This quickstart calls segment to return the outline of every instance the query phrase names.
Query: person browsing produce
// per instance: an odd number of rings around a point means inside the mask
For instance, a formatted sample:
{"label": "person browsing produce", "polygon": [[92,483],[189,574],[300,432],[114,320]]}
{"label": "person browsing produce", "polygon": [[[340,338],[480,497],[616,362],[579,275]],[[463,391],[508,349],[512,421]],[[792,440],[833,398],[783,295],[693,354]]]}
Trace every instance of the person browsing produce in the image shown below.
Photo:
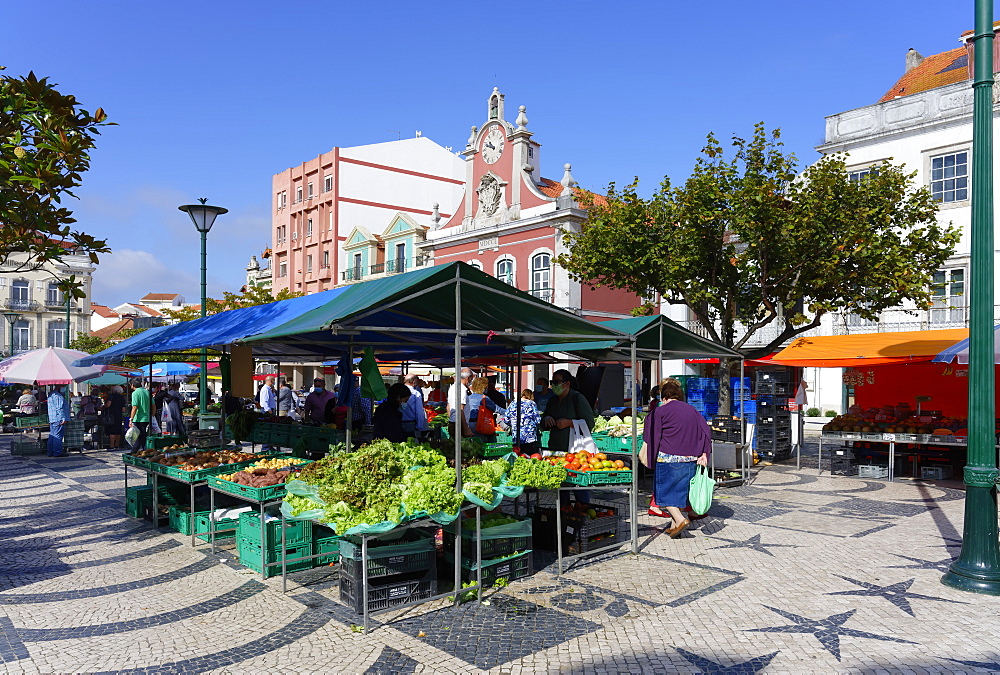
{"label": "person browsing produce", "polygon": [[679,536],[691,523],[680,511],[687,505],[689,485],[698,465],[707,466],[712,449],[710,429],[706,421],[696,409],[682,400],[684,395],[680,382],[672,378],[661,380],[660,391],[662,402],[646,419],[643,437],[651,459],[655,459],[655,507],[651,507],[650,511],[665,509],[672,519],[673,526],[666,533],[672,538]]}
{"label": "person browsing produce", "polygon": [[324,378],[318,377],[314,379],[312,392],[308,394],[305,400],[304,411],[304,419],[308,420],[316,424],[324,425],[326,422],[325,418],[328,401],[337,399],[337,394],[326,389]]}
{"label": "person browsing produce", "polygon": [[[512,431],[515,441],[519,446],[521,452],[525,454],[539,453],[540,447],[538,436],[538,427],[541,420],[537,407],[533,399],[534,395],[531,389],[523,389],[519,405],[510,405],[504,413],[502,421],[503,425]],[[518,428],[518,417],[520,417],[520,428]]]}
{"label": "person browsing produce", "polygon": [[397,383],[390,387],[386,398],[378,407],[373,416],[373,438],[378,439],[382,438],[395,443],[402,443],[407,437],[403,427],[404,412],[407,408],[412,395],[410,389],[404,384]]}
{"label": "person browsing produce", "polygon": [[567,451],[569,447],[570,432],[574,420],[582,419],[586,422],[588,430],[593,428],[595,416],[592,408],[586,398],[579,392],[577,379],[563,368],[554,373],[551,380],[553,395],[545,407],[542,427],[551,430],[547,449],[555,451]]}
{"label": "person browsing produce", "polygon": [[137,428],[139,432],[138,436],[132,446],[133,452],[145,448],[147,435],[151,419],[153,403],[150,392],[142,386],[142,379],[134,378],[131,383],[133,388],[131,400],[130,426]]}

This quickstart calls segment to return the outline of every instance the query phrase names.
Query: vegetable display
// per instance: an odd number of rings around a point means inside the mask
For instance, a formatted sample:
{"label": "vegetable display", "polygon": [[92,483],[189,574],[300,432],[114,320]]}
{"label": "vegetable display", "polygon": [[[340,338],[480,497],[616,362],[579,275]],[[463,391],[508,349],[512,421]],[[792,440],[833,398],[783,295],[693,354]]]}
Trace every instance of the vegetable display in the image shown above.
{"label": "vegetable display", "polygon": [[567,472],[562,466],[555,466],[546,461],[535,460],[524,457],[518,457],[507,475],[507,484],[542,489],[554,489],[558,487],[566,480]]}

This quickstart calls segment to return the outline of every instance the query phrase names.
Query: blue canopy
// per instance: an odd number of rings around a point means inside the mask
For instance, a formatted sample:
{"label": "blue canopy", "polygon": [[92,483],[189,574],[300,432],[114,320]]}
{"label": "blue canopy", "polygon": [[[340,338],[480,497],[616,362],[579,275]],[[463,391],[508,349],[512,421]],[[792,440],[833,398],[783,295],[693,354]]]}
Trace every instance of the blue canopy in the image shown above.
{"label": "blue canopy", "polygon": [[[943,350],[932,359],[932,362],[951,363],[957,360],[959,364],[969,364],[969,353],[970,339],[966,338]],[[994,364],[1000,364],[1000,325],[994,325]]]}
{"label": "blue canopy", "polygon": [[202,348],[220,350],[223,346],[278,326],[331,300],[346,289],[339,288],[324,292],[252,307],[230,310],[198,319],[150,329],[101,352],[79,360],[77,364],[81,366],[106,365],[119,361],[130,355],[155,354]]}

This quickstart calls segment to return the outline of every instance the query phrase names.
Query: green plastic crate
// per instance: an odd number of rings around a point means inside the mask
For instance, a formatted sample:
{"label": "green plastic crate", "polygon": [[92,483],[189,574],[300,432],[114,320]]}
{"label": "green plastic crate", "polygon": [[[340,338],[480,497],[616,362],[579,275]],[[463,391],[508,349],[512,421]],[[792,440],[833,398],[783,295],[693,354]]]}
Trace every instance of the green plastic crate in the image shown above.
{"label": "green plastic crate", "polygon": [[[504,558],[491,560],[485,560],[481,562],[482,574],[482,583],[484,587],[491,587],[499,578],[504,578],[509,582],[529,576],[534,572],[532,550],[527,550],[518,554]],[[472,581],[476,579],[474,565],[467,565],[463,560],[463,580]]]}
{"label": "green plastic crate", "polygon": [[270,501],[282,498],[285,494],[286,490],[284,484],[265,487],[254,487],[242,485],[231,481],[219,479],[215,476],[210,476],[206,479],[209,486],[213,489],[245,499],[257,502],[263,502]]}
{"label": "green plastic crate", "polygon": [[211,468],[192,471],[185,471],[171,466],[167,466],[155,463],[149,463],[149,469],[157,473],[181,482],[188,483],[200,482],[210,476],[225,473],[232,473],[252,464],[260,459],[272,456],[270,455],[263,455],[241,462],[226,464]]}
{"label": "green plastic crate", "polygon": [[44,426],[48,426],[49,422],[48,415],[39,415],[35,416],[27,416],[15,418],[15,425],[18,429],[39,427]]}
{"label": "green plastic crate", "polygon": [[[241,564],[259,573],[261,572],[261,565],[262,553],[260,545],[253,542],[243,540],[238,538],[237,542],[240,560]],[[267,566],[264,574],[267,578],[281,574],[282,569],[281,564],[282,556],[280,548],[265,551],[265,562]],[[286,546],[285,554],[286,560],[311,556],[313,547],[311,542]],[[310,559],[287,563],[286,568],[288,572],[293,572],[315,568],[315,559]]]}
{"label": "green plastic crate", "polygon": [[483,445],[482,457],[490,458],[501,457],[513,452],[513,445],[505,443],[487,443]]}
{"label": "green plastic crate", "polygon": [[585,486],[615,484],[630,484],[633,479],[631,470],[599,471],[576,472],[568,469],[566,482],[571,484]]}
{"label": "green plastic crate", "polygon": [[173,435],[169,435],[165,436],[161,435],[155,435],[153,436],[148,436],[146,445],[147,449],[159,450],[173,445],[184,444],[184,440],[181,436]]}
{"label": "green plastic crate", "polygon": [[[238,529],[239,540],[261,545],[260,512],[245,512],[240,515]],[[312,543],[312,525],[311,521],[293,520],[285,520],[285,541],[287,546]],[[282,520],[279,518],[265,522],[265,533],[266,543],[269,549],[280,548],[282,539],[281,530]]]}
{"label": "green plastic crate", "polygon": [[[126,488],[126,514],[135,517],[143,517],[143,507],[152,505],[152,485],[147,485]],[[187,489],[183,490],[184,494],[180,495],[180,491],[167,486],[160,485],[158,503],[170,506],[174,506],[187,502]]]}
{"label": "green plastic crate", "polygon": [[315,559],[316,565],[327,565],[334,564],[339,561],[340,543],[340,537],[325,537],[315,539],[313,543],[313,554],[327,554]]}
{"label": "green plastic crate", "polygon": [[[184,535],[192,535],[192,515],[194,523],[194,532],[198,538],[206,541],[210,541],[210,511],[192,512],[185,506],[171,506],[169,513],[169,527]],[[222,539],[235,537],[238,524],[238,518],[219,519],[215,525],[215,539]]]}
{"label": "green plastic crate", "polygon": [[150,462],[144,458],[135,456],[129,453],[122,454],[122,458],[125,464],[142,468],[147,468],[150,466]]}

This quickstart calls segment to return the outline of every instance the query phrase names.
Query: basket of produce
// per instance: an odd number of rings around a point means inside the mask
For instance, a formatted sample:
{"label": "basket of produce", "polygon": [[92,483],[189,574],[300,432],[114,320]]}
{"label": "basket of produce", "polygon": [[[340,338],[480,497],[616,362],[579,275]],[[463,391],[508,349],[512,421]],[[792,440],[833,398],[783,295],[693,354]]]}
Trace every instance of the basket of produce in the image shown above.
{"label": "basket of produce", "polygon": [[566,469],[567,473],[566,483],[582,486],[618,484],[631,483],[633,478],[631,469],[626,461],[610,459],[605,453],[595,453],[581,452],[574,454],[567,454],[561,457],[555,457],[550,460]]}
{"label": "basket of produce", "polygon": [[[532,522],[531,518],[519,519],[502,513],[488,514],[481,519],[480,534],[481,556],[483,560],[500,558],[532,548]],[[463,520],[461,530],[462,544],[461,557],[465,560],[475,560],[476,519],[471,517]],[[446,550],[454,551],[454,533],[446,529],[444,536]]]}
{"label": "basket of produce", "polygon": [[209,476],[221,473],[252,463],[260,458],[256,455],[229,450],[203,450],[197,452],[161,453],[149,457],[149,469],[179,481],[189,483],[203,480]]}
{"label": "basket of produce", "polygon": [[294,467],[300,467],[310,462],[297,458],[284,457],[259,460],[237,472],[230,474],[221,474],[207,477],[207,482],[213,488],[226,493],[260,502],[281,497],[285,495],[285,482],[295,475]]}

